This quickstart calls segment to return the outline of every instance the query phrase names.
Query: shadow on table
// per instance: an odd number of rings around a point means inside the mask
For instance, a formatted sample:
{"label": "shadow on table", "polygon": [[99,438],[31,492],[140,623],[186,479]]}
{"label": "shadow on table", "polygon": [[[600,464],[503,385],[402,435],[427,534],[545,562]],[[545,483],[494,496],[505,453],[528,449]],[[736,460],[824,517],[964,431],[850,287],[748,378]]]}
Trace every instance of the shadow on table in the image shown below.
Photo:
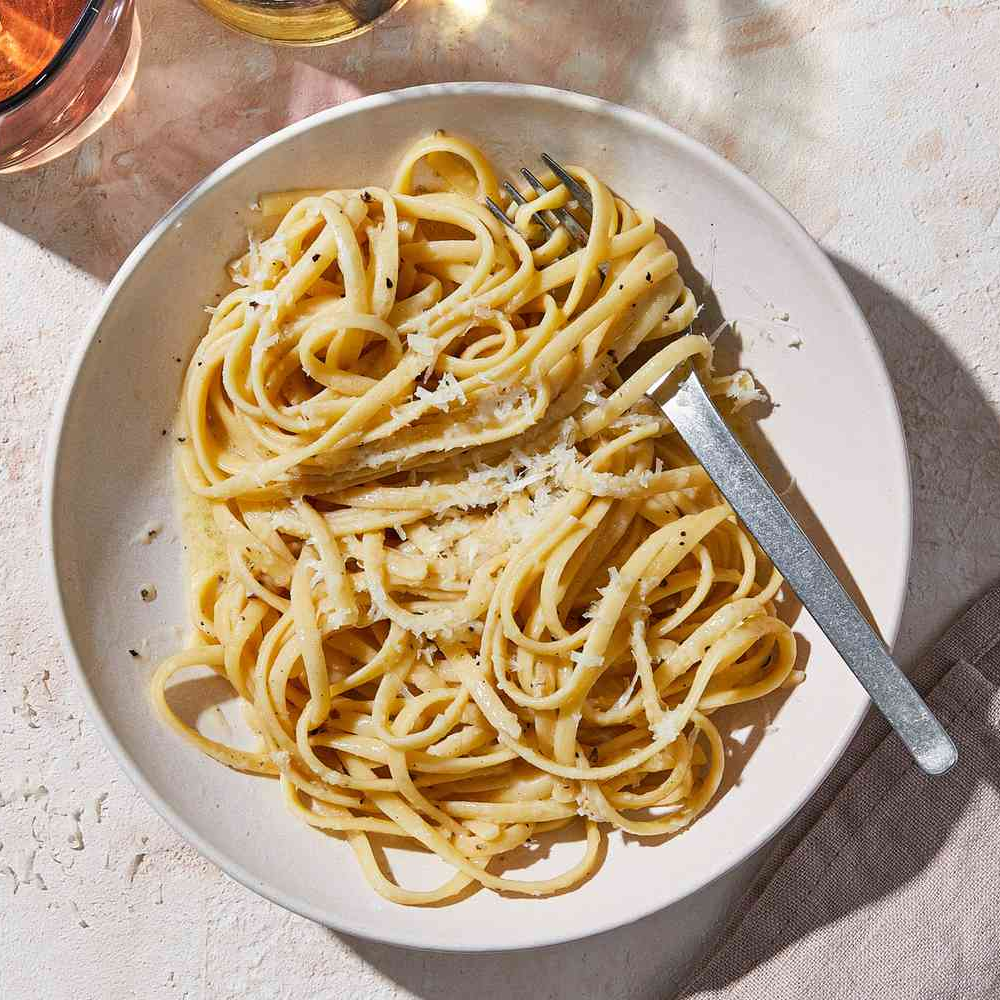
{"label": "shadow on table", "polygon": [[[809,60],[792,45],[800,26],[752,0],[672,0],[659,4],[633,0],[601,5],[588,0],[531,4],[502,0],[412,0],[382,26],[354,40],[323,48],[299,49],[268,46],[229,31],[193,4],[148,0],[139,7],[145,45],[133,90],[111,122],[74,152],[42,168],[0,178],[0,222],[103,281],[108,281],[140,238],[191,187],[234,154],[293,121],[361,95],[418,84],[470,80],[501,80],[562,86],[648,110],[704,140],[744,167],[754,167],[779,118],[790,136],[805,130],[809,109],[818,103],[816,74]],[[797,101],[790,107],[765,61],[778,52],[796,80]],[[735,108],[732,84],[722,67],[738,62],[745,107]]]}
{"label": "shadow on table", "polygon": [[[1000,576],[1000,534],[996,531],[995,501],[1000,485],[1000,419],[967,368],[927,321],[873,278],[835,254],[830,257],[865,314],[884,359],[902,417],[910,459],[913,500],[913,546],[908,594],[895,650],[903,662],[914,662],[946,627],[965,600],[979,592]],[[949,322],[968,322],[951,312]]]}
{"label": "shadow on table", "polygon": [[[686,977],[675,951],[706,954],[715,949],[684,930],[695,900],[683,901],[633,925],[580,942],[512,954],[451,955],[414,952],[346,937],[357,953],[417,997],[436,1000],[471,994],[483,998],[523,996],[588,998],[623,997],[638,1000],[680,1000],[710,990],[723,991],[753,970],[753,964],[709,972],[694,991],[675,992]],[[914,518],[917,535],[938,514],[933,465],[919,460],[926,452],[947,447],[956,436],[971,435],[973,440],[1000,435],[997,418],[967,370],[926,322],[886,289],[842,259],[833,261],[868,317],[892,376],[914,462]],[[949,778],[929,779],[928,796],[933,796],[940,838],[916,851],[906,843],[886,843],[886,851],[900,854],[900,887],[918,877],[940,849],[947,832],[964,810],[975,787],[975,776],[964,776],[957,794],[933,794]],[[730,916],[737,882],[746,883],[768,848],[733,876],[712,884],[698,893],[699,926],[704,927],[706,914],[715,916],[717,928]],[[850,902],[817,909],[815,918],[800,935],[837,921],[882,897],[860,870],[854,891],[843,894]],[[914,649],[930,640],[924,608],[910,596],[904,610],[901,633]],[[918,579],[939,572],[938,561],[944,558],[937,548],[917,545],[914,550],[912,576]],[[806,830],[807,812],[772,844],[769,872]],[[979,470],[994,493],[1000,491],[1000,462],[995,455],[984,458]],[[931,418],[927,411],[928,386],[947,386],[947,393]],[[798,939],[777,937],[767,950],[767,957],[778,953]],[[827,801],[839,791],[831,778],[817,794],[816,801]],[[962,549],[951,552],[947,558],[962,561]]]}
{"label": "shadow on table", "polygon": [[[832,261],[866,315],[886,364],[899,405],[911,456],[915,541],[910,570],[911,587],[905,603],[896,650],[905,667],[912,667],[916,655],[924,654],[948,622],[939,619],[930,622],[921,595],[913,593],[912,581],[947,578],[952,565],[964,563],[969,556],[961,544],[947,551],[922,542],[942,516],[952,516],[941,508],[940,472],[942,454],[949,454],[956,439],[1000,441],[1000,421],[967,369],[928,323],[882,285],[841,258],[831,254]],[[833,900],[813,901],[809,919],[798,922],[794,933],[779,934],[764,948],[741,950],[752,957],[716,969],[710,965],[690,990],[683,991],[676,1000],[726,992],[734,983],[752,974],[756,965],[793,945],[795,941],[866,907],[889,893],[884,888],[877,891],[863,864],[858,866],[855,882]],[[922,778],[934,833],[928,841],[913,843],[905,829],[884,845],[899,873],[893,890],[916,880],[937,855],[976,788],[978,776],[967,771],[948,777]],[[819,803],[829,804],[845,783],[834,774],[816,794],[813,801],[774,843],[761,877],[760,888],[807,831]],[[982,454],[977,472],[987,480],[979,485],[994,496],[1000,488],[1000,461],[995,450]],[[758,943],[766,928],[757,926],[752,929],[737,927],[731,933],[753,933]],[[887,724],[877,719],[877,730],[890,740]],[[1000,556],[995,571],[1000,574]],[[974,537],[967,544],[979,544]]]}

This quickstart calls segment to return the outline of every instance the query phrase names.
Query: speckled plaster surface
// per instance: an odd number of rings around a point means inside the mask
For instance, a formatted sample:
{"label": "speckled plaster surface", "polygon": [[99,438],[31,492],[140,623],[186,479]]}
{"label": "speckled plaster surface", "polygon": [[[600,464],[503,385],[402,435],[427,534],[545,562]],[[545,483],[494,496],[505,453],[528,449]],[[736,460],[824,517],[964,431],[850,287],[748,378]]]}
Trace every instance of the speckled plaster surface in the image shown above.
{"label": "speckled plaster surface", "polygon": [[914,559],[899,649],[903,661],[914,657],[954,614],[1000,574],[1000,530],[996,515],[1000,476],[1000,99],[1000,2],[996,0],[804,0],[770,4],[749,0],[565,1],[413,0],[381,30],[338,47],[279,51],[230,34],[180,0],[146,0],[141,9],[144,41],[136,87],[115,120],[74,154],[36,172],[0,179],[0,778],[0,996],[1,1000],[361,998],[527,997],[664,998],[752,869],[752,862],[692,899],[628,929],[539,953],[467,957],[419,954],[338,936],[257,898],[199,858],[137,797],[90,726],[61,657],[47,603],[41,566],[40,477],[52,397],[103,287],[143,232],[193,183],[248,143],[305,114],[355,96],[420,82],[505,78],[582,90],[651,111],[720,151],[784,201],[828,251],[870,319],[896,386],[912,455],[916,510]]}

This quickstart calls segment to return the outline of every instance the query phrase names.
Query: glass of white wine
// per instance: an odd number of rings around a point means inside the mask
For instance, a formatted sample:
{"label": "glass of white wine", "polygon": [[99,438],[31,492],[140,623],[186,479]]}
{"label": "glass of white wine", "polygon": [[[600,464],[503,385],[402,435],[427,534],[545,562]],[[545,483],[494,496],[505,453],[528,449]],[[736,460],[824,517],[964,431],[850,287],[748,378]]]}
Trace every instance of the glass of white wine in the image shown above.
{"label": "glass of white wine", "polygon": [[197,0],[203,7],[231,28],[274,43],[292,45],[321,45],[350,38],[369,30],[393,11],[403,6],[406,0]]}

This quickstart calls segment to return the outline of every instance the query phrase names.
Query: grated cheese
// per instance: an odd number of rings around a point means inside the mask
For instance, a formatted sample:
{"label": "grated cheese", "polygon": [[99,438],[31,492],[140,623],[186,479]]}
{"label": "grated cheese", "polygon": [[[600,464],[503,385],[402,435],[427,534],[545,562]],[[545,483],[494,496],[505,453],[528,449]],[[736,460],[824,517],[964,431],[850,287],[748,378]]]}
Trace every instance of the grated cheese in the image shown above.
{"label": "grated cheese", "polygon": [[680,732],[675,719],[673,712],[668,712],[662,716],[659,720],[650,727],[654,739],[659,740],[666,740],[668,744],[676,740]]}
{"label": "grated cheese", "polygon": [[734,412],[740,410],[745,406],[755,402],[767,402],[767,395],[754,385],[752,378],[748,372],[742,371],[736,374],[726,390],[726,396],[735,401],[733,408]]}
{"label": "grated cheese", "polygon": [[163,529],[163,524],[159,521],[148,521],[131,539],[131,544],[135,545],[138,544],[149,545],[160,533]]}
{"label": "grated cheese", "polygon": [[444,412],[448,411],[451,403],[457,401],[464,405],[468,402],[466,396],[459,382],[451,372],[446,372],[440,380],[436,389],[432,391],[420,386],[415,389],[415,397],[425,403]]}
{"label": "grated cheese", "polygon": [[416,353],[427,356],[435,356],[437,352],[437,345],[433,338],[422,334],[409,334],[407,337],[407,346]]}
{"label": "grated cheese", "polygon": [[619,710],[625,707],[629,702],[637,686],[639,678],[639,671],[635,670],[630,683],[612,706],[612,710]]}

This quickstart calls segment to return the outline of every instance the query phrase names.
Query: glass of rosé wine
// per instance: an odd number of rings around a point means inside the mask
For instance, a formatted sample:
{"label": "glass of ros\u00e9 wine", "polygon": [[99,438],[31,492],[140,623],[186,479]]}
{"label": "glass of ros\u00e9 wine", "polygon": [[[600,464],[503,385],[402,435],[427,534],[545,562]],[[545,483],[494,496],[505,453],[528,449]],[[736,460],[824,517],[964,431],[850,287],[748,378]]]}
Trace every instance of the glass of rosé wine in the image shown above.
{"label": "glass of ros\u00e9 wine", "polygon": [[28,169],[60,156],[78,145],[111,117],[130,89],[137,64],[140,34],[133,0],[0,0],[0,173]]}

